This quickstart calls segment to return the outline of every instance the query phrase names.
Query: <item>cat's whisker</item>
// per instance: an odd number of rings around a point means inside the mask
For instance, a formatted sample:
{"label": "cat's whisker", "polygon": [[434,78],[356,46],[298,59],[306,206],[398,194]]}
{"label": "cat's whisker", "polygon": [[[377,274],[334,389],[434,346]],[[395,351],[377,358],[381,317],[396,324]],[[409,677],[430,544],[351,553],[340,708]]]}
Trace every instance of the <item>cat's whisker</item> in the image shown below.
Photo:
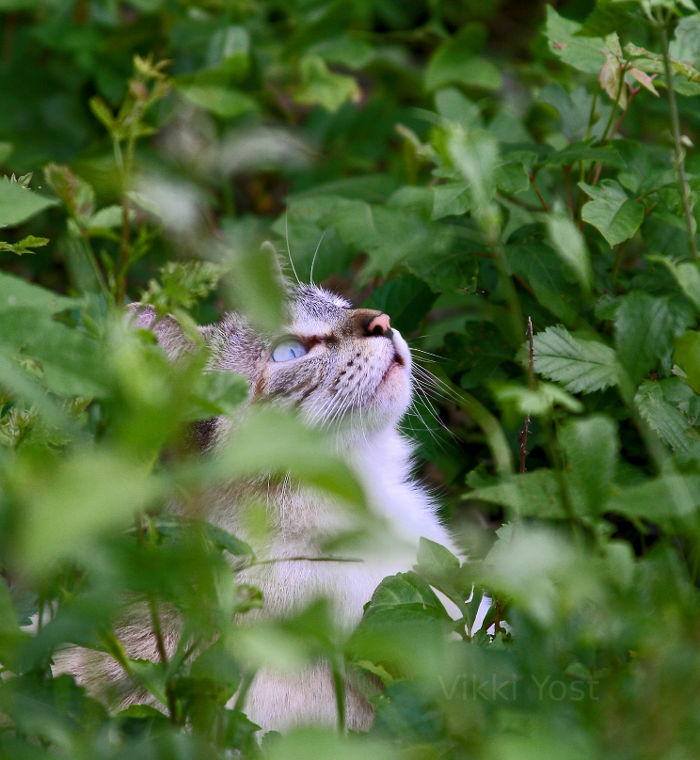
{"label": "cat's whisker", "polygon": [[445,399],[455,402],[459,402],[460,398],[459,393],[438,377],[427,369],[417,364],[413,366],[416,371],[416,375],[421,377],[421,379],[432,387],[436,393],[441,393]]}
{"label": "cat's whisker", "polygon": [[288,224],[288,210],[285,213],[285,237],[288,256],[291,268],[297,283],[301,288],[302,284],[299,278],[294,264],[291,252],[289,237]]}
{"label": "cat's whisker", "polygon": [[416,385],[421,387],[428,395],[447,401],[455,401],[454,395],[449,395],[435,382],[435,378],[430,374],[420,371],[416,371],[413,378]]}
{"label": "cat's whisker", "polygon": [[411,347],[411,353],[418,353],[433,357],[439,360],[444,360],[447,358],[444,356],[436,353],[430,352],[420,348],[415,347]]}
{"label": "cat's whisker", "polygon": [[314,267],[319,250],[326,233],[326,230],[323,231],[317,245],[311,262],[310,273],[309,278],[311,285],[315,285],[313,278]]}

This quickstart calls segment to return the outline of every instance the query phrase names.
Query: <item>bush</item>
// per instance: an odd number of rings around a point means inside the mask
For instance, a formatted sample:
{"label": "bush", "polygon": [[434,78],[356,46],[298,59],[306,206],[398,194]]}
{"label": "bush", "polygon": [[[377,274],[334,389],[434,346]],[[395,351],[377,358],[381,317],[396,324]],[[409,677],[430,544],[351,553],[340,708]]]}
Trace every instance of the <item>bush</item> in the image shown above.
{"label": "bush", "polygon": [[[695,758],[700,747],[697,567],[700,490],[700,277],[695,203],[700,167],[689,136],[700,121],[700,15],[690,0],[530,6],[526,4],[315,0],[311,2],[3,0],[0,64],[0,256],[0,565],[0,755],[7,758],[264,757]],[[432,399],[421,394],[406,424],[470,563],[424,541],[414,571],[385,579],[349,640],[336,630],[325,604],[315,604],[291,620],[242,629],[230,621],[260,604],[258,592],[236,580],[239,570],[261,560],[239,539],[195,520],[176,520],[159,510],[175,494],[190,494],[226,474],[211,461],[182,456],[183,432],[190,422],[235,412],[244,394],[238,377],[201,373],[205,357],[196,351],[177,371],[153,342],[123,326],[118,309],[135,298],[176,315],[187,330],[232,306],[269,329],[280,319],[273,248],[299,272],[385,311],[414,345]],[[258,742],[240,704],[225,706],[251,680],[250,661],[297,664],[320,655],[380,679],[376,725],[367,736],[308,729]],[[363,498],[341,462],[293,419],[281,414],[256,416],[227,454],[229,465],[252,473],[274,467],[352,501]],[[161,706],[111,712],[66,676],[51,677],[51,658],[67,642],[110,653]],[[154,632],[165,610],[177,609],[193,644],[156,663],[126,658],[113,631],[125,598],[146,600]],[[465,617],[451,623],[429,586],[455,599]],[[483,626],[472,619],[484,591],[496,599]]]}

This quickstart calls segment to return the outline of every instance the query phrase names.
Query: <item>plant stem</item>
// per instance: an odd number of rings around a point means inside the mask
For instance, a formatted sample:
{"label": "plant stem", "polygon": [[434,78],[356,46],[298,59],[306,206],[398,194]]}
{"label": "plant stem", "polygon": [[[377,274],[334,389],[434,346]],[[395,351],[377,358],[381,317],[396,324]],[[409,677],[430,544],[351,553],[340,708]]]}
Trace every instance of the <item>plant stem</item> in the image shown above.
{"label": "plant stem", "polygon": [[660,29],[662,44],[662,52],[670,110],[674,153],[674,161],[677,171],[687,230],[689,247],[693,259],[698,260],[699,256],[696,240],[696,225],[690,199],[690,193],[684,165],[684,152],[681,141],[680,122],[676,96],[673,86],[669,52],[669,45],[667,23],[661,23]]}
{"label": "plant stem", "polygon": [[346,721],[345,718],[345,689],[342,659],[336,658],[341,660],[333,663],[332,668],[333,681],[338,715],[338,728],[341,735],[345,734]]}
{"label": "plant stem", "polygon": [[535,178],[535,174],[533,173],[529,175],[529,179],[535,192],[540,200],[540,201],[545,212],[549,212],[550,210],[548,205],[537,185]]}

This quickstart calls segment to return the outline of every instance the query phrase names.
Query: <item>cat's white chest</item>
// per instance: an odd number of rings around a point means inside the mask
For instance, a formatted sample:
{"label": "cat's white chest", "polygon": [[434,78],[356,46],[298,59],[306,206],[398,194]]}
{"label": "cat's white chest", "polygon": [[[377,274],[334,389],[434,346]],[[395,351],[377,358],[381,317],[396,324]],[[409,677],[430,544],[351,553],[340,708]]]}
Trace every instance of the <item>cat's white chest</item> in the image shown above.
{"label": "cat's white chest", "polygon": [[[364,521],[338,505],[326,503],[310,494],[299,494],[287,497],[274,507],[279,510],[276,534],[267,549],[272,556],[289,560],[274,563],[250,579],[262,587],[267,613],[274,616],[287,614],[319,597],[325,597],[332,602],[338,622],[351,628],[359,621],[365,604],[384,577],[411,569],[416,560],[418,545],[421,536],[450,546],[452,540],[435,515],[433,506],[424,490],[410,479],[409,447],[394,431],[386,431],[361,441],[356,447],[348,449],[348,460],[365,492],[370,519]],[[355,543],[343,544],[332,554],[346,561],[325,561],[330,553],[322,548],[329,538],[355,528],[355,522],[367,528],[365,536]],[[323,561],[303,560],[298,557],[324,557]]]}

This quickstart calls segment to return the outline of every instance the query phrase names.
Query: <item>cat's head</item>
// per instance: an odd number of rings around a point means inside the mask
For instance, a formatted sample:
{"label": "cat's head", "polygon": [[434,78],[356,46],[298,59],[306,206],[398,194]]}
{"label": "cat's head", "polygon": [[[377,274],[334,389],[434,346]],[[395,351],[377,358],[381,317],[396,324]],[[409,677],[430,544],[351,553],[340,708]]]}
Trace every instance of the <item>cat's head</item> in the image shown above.
{"label": "cat's head", "polygon": [[[278,335],[266,335],[255,330],[238,314],[228,313],[220,322],[201,328],[202,334],[212,349],[211,368],[235,371],[248,379],[251,400],[273,399],[295,405],[306,421],[314,425],[335,426],[369,432],[395,425],[406,410],[411,400],[411,357],[407,344],[398,331],[391,327],[389,315],[375,310],[354,308],[345,299],[317,286],[302,286],[289,289],[286,323]],[[169,355],[176,356],[187,349],[187,341],[175,321],[169,317],[157,322],[154,310],[133,305],[137,324],[153,330]]]}

